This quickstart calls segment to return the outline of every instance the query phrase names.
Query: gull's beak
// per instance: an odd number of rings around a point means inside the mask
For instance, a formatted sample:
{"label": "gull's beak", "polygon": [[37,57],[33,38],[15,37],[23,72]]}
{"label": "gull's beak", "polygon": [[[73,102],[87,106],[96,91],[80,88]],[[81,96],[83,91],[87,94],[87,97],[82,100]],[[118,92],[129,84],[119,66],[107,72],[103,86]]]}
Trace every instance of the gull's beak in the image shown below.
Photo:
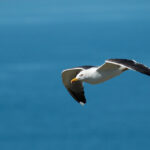
{"label": "gull's beak", "polygon": [[77,78],[73,78],[71,81],[72,84],[74,82],[77,81],[79,80]]}

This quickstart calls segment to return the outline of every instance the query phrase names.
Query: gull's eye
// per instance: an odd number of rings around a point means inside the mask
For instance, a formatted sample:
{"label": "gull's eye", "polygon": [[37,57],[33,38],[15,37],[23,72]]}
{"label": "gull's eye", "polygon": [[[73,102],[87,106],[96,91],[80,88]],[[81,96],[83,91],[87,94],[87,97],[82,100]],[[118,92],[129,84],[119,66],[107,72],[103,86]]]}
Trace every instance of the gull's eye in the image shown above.
{"label": "gull's eye", "polygon": [[84,74],[80,74],[80,77],[84,76],[82,75]]}

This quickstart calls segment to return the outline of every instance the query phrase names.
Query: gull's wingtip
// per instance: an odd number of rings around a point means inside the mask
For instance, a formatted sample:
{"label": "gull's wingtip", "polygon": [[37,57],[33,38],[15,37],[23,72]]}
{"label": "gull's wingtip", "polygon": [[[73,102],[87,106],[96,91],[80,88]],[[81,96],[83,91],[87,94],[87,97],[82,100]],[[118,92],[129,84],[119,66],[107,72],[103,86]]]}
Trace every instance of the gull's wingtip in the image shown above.
{"label": "gull's wingtip", "polygon": [[80,106],[84,106],[86,104],[82,102],[78,102],[82,105]]}

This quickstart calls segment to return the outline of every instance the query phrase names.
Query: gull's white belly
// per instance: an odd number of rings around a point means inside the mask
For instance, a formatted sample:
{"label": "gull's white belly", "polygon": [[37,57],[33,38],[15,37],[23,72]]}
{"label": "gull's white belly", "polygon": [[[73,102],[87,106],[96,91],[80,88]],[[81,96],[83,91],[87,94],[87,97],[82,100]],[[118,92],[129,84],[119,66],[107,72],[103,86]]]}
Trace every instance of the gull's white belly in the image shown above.
{"label": "gull's white belly", "polygon": [[113,71],[109,71],[98,73],[100,72],[93,72],[93,74],[90,74],[92,75],[88,77],[90,78],[83,80],[86,82],[92,84],[96,84],[101,83],[110,79],[116,76],[121,74],[123,72],[120,70],[115,71],[117,70]]}

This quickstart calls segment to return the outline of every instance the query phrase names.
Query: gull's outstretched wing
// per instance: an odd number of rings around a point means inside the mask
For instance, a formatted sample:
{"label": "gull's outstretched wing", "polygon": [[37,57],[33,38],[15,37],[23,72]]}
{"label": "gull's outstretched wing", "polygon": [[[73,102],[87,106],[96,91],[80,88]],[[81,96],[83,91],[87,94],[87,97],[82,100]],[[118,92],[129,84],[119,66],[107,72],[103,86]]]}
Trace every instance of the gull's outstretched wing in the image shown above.
{"label": "gull's outstretched wing", "polygon": [[68,91],[75,100],[81,104],[85,104],[86,103],[86,99],[84,95],[84,91],[83,86],[81,81],[78,81],[71,83],[71,80],[76,77],[76,75],[81,71],[85,69],[83,68],[78,67],[80,68],[75,68],[64,70],[62,73],[62,80],[64,85]]}
{"label": "gull's outstretched wing", "polygon": [[110,79],[121,74],[123,72],[129,69],[127,68],[126,67],[119,64],[115,64],[110,62],[106,60],[104,64],[98,67],[97,66],[97,71],[98,71],[101,77],[101,79],[99,83],[101,83]]}
{"label": "gull's outstretched wing", "polygon": [[123,59],[109,59],[105,61],[107,62],[105,63],[110,63],[111,64],[123,66],[127,68],[128,69],[134,70],[139,72],[150,76],[150,67],[149,69],[146,65],[145,67],[144,65],[137,62],[133,60]]}
{"label": "gull's outstretched wing", "polygon": [[150,69],[142,64],[138,63],[137,62],[133,60],[123,59],[109,59],[107,60],[106,60],[104,64],[102,66],[98,67],[97,71],[101,74],[102,78],[103,77],[101,82],[103,82],[112,78],[119,75],[123,72],[130,69],[130,70],[134,70],[139,72],[150,76]]}

